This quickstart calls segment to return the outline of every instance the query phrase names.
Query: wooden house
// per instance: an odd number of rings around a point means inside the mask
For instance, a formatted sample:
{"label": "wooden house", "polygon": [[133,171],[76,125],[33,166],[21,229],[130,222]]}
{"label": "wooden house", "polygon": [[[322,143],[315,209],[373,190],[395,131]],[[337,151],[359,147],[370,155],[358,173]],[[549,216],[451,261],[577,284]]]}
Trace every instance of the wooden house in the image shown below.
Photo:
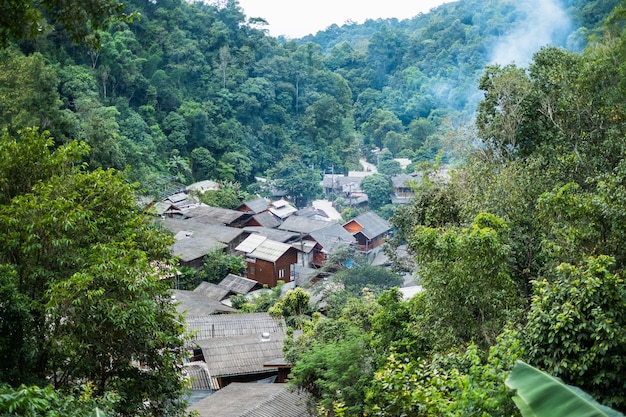
{"label": "wooden house", "polygon": [[330,223],[324,228],[315,230],[309,233],[305,238],[306,241],[314,242],[312,257],[310,260],[310,265],[316,267],[320,267],[324,266],[330,254],[332,254],[340,245],[352,245],[356,243],[356,238],[338,223]]}
{"label": "wooden house", "polygon": [[383,244],[385,238],[391,230],[391,225],[375,213],[370,211],[356,217],[343,225],[343,226],[356,240],[359,250],[366,255],[368,255]]}
{"label": "wooden house", "polygon": [[418,184],[421,179],[421,174],[417,173],[413,173],[411,174],[403,174],[395,175],[391,177],[394,193],[392,197],[392,202],[400,204],[408,204],[414,196],[413,187]]}
{"label": "wooden house", "polygon": [[215,338],[199,340],[196,343],[202,352],[202,356],[197,358],[206,363],[210,380],[210,389],[221,389],[233,381],[242,382],[256,381],[278,374],[278,367],[268,367],[264,365],[283,355],[282,351],[285,333],[281,331],[272,333],[266,332],[254,334]]}
{"label": "wooden house", "polygon": [[235,249],[245,254],[245,258],[247,265],[247,278],[251,279],[274,288],[280,281],[289,282],[293,280],[292,265],[296,264],[298,259],[297,249],[290,245],[285,243],[274,241],[259,235],[251,235]]}
{"label": "wooden house", "polygon": [[246,227],[261,227],[274,228],[278,227],[281,223],[281,219],[277,217],[269,211],[259,213],[252,216],[246,223]]}

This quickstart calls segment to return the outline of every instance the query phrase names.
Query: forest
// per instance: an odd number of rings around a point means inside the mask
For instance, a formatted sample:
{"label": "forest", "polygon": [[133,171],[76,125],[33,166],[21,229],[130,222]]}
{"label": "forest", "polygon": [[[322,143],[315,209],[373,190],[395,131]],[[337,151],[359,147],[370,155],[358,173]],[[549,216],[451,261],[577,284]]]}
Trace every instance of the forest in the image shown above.
{"label": "forest", "polygon": [[[520,360],[583,390],[615,415],[626,410],[626,252],[626,150],[626,3],[615,0],[553,2],[562,13],[547,24],[550,41],[547,45],[529,42],[540,26],[531,2],[461,0],[407,20],[383,19],[332,27],[299,40],[268,37],[262,17],[245,17],[236,0],[192,4],[179,0],[100,0],[87,3],[25,0],[0,3],[0,405],[1,415],[85,415],[97,407],[112,415],[184,415],[185,409],[177,364],[184,359],[182,319],[168,300],[174,264],[166,248],[172,238],[150,225],[137,207],[137,195],[159,196],[182,185],[206,179],[228,183],[252,193],[259,191],[258,177],[287,182],[355,169],[359,158],[375,159],[374,149],[413,161],[406,170],[425,172],[410,205],[394,208],[391,219],[395,232],[388,251],[407,246],[409,256],[394,263],[396,269],[417,268],[416,278],[425,291],[405,301],[397,290],[369,285],[366,279],[330,300],[324,316],[305,308],[295,293],[267,308],[304,334],[286,344],[285,355],[294,365],[289,383],[311,395],[316,413],[323,416],[521,416],[507,378]],[[510,38],[529,43],[529,53],[501,63],[495,57]],[[363,278],[370,275],[366,265],[359,265]]]}

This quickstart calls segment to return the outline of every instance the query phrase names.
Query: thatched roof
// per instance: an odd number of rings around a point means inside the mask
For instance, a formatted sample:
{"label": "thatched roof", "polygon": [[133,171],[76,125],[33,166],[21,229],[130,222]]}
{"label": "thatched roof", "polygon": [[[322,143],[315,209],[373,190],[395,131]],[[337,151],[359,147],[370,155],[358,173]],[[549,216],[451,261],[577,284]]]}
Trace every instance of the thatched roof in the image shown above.
{"label": "thatched roof", "polygon": [[201,417],[312,417],[313,415],[308,412],[306,404],[306,396],[298,391],[292,391],[284,384],[236,383],[232,383],[222,389],[214,393],[190,407],[187,411],[197,411]]}

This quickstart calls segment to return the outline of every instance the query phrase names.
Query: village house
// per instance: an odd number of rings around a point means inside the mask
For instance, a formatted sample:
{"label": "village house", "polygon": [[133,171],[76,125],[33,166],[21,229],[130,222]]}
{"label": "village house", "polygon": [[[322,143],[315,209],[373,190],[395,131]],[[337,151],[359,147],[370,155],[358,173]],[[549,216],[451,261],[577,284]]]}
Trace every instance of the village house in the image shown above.
{"label": "village house", "polygon": [[250,233],[240,228],[232,227],[217,223],[206,223],[207,219],[203,217],[198,217],[187,219],[170,218],[162,219],[160,222],[164,227],[176,236],[183,231],[186,237],[198,240],[208,238],[225,244],[225,252],[230,253],[234,253],[236,246],[240,244]]}
{"label": "village house", "polygon": [[408,204],[413,199],[415,195],[413,190],[414,186],[418,184],[421,179],[421,173],[413,173],[411,174],[401,174],[392,176],[391,179],[394,193],[391,199],[392,203],[403,204]]}
{"label": "village house", "polygon": [[297,249],[288,244],[272,240],[260,235],[254,234],[249,236],[235,249],[244,254],[247,267],[247,277],[271,288],[277,285],[278,281],[289,282],[293,280],[293,265],[297,263],[298,258]]}
{"label": "village house", "polygon": [[356,217],[342,226],[356,239],[359,250],[369,258],[370,254],[377,252],[378,248],[384,243],[384,239],[389,233],[391,229],[391,225],[375,213],[370,211]]}
{"label": "village house", "polygon": [[180,265],[192,268],[199,269],[203,267],[205,258],[208,253],[215,250],[224,251],[228,246],[209,236],[198,236],[194,237],[194,232],[181,231],[174,236],[175,240],[174,244],[170,246],[170,252],[173,256],[178,258]]}
{"label": "village house", "polygon": [[309,265],[320,268],[325,265],[328,258],[340,245],[352,245],[357,242],[354,236],[338,223],[329,223],[327,227],[314,230],[305,237],[305,241],[314,243],[309,261]]}
{"label": "village house", "polygon": [[252,217],[252,213],[245,213],[240,211],[204,205],[200,205],[185,212],[185,217],[194,219],[200,222],[211,224],[220,224],[238,228],[243,227],[250,217]]}
{"label": "village house", "polygon": [[286,326],[284,319],[271,317],[266,313],[251,313],[247,314],[232,314],[195,316],[185,315],[186,326],[191,337],[188,345],[193,351],[191,361],[184,366],[190,379],[193,390],[218,390],[234,381],[254,381],[278,375],[279,364],[270,368],[265,365],[281,358]]}

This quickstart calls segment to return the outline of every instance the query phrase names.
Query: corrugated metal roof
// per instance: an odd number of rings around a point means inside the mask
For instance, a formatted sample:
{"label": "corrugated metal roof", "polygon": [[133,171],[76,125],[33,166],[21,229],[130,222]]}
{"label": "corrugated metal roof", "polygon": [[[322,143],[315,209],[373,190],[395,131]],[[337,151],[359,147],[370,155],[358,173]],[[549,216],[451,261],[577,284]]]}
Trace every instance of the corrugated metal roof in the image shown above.
{"label": "corrugated metal roof", "polygon": [[266,332],[267,339],[262,338],[262,333],[247,335],[200,340],[195,342],[201,349],[210,374],[213,378],[225,376],[267,372],[268,370],[264,364],[282,355],[283,342],[286,335],[282,332],[272,333]]}
{"label": "corrugated metal roof", "polygon": [[268,238],[257,234],[251,234],[234,249],[241,252],[248,253],[253,251]]}
{"label": "corrugated metal roof", "polygon": [[201,417],[312,417],[307,408],[307,398],[304,394],[296,390],[289,390],[288,385],[281,384],[235,383],[234,382],[209,396],[190,407],[187,411],[198,411]]}
{"label": "corrugated metal roof", "polygon": [[246,207],[250,209],[253,213],[257,214],[267,210],[270,204],[269,200],[265,198],[260,198],[252,200],[246,201],[239,206],[239,208]]}
{"label": "corrugated metal roof", "polygon": [[271,228],[278,227],[281,223],[280,219],[270,212],[267,211],[254,215],[253,218],[256,222],[262,226]]}
{"label": "corrugated metal roof", "polygon": [[274,229],[266,227],[249,226],[244,228],[244,231],[253,233],[261,235],[266,237],[272,240],[282,242],[287,242],[298,238],[301,235],[298,233],[284,230]]}
{"label": "corrugated metal roof", "polygon": [[293,247],[291,245],[280,242],[273,241],[269,239],[265,239],[256,249],[248,254],[248,256],[259,259],[271,262],[275,262],[289,250]]}
{"label": "corrugated metal roof", "polygon": [[226,298],[231,290],[222,286],[203,281],[192,291],[203,295],[208,298],[220,301]]}
{"label": "corrugated metal roof", "polygon": [[307,234],[315,230],[319,230],[328,226],[330,222],[319,220],[314,220],[299,216],[292,216],[284,220],[285,221],[277,229],[299,233]]}
{"label": "corrugated metal roof", "polygon": [[355,242],[355,237],[340,225],[336,223],[332,223],[325,228],[313,231],[308,235],[321,245],[325,252],[333,252],[336,246],[343,244],[344,246]]}
{"label": "corrugated metal roof", "polygon": [[177,235],[181,232],[193,233],[194,237],[206,236],[227,244],[232,242],[239,238],[242,234],[247,233],[242,229],[234,227],[231,227],[220,224],[203,222],[203,217],[198,218],[188,219],[165,218],[160,220],[164,227],[169,230],[175,235]]}
{"label": "corrugated metal roof", "polygon": [[251,213],[244,213],[236,210],[224,209],[226,208],[211,207],[206,205],[202,205],[185,212],[186,216],[197,219],[202,217],[202,221],[207,223],[222,224],[227,225],[251,217]]}
{"label": "corrugated metal roof", "polygon": [[256,286],[260,284],[256,281],[243,277],[233,274],[228,274],[219,284],[219,286],[227,289],[232,292],[239,294],[246,294],[250,291]]}
{"label": "corrugated metal roof", "polygon": [[191,237],[178,240],[169,248],[172,255],[178,257],[185,262],[190,262],[204,256],[209,252],[216,249],[223,250],[226,246],[226,245],[210,237]]}
{"label": "corrugated metal roof", "polygon": [[264,332],[276,333],[284,331],[286,325],[284,319],[274,318],[265,313],[240,313],[236,314],[207,315],[200,317],[187,317],[186,320],[188,330],[193,332],[193,339],[198,340],[221,337],[226,337],[253,334],[260,334]]}
{"label": "corrugated metal roof", "polygon": [[221,313],[225,313],[236,312],[237,310],[221,303],[217,300],[207,297],[201,293],[183,290],[173,290],[173,300],[179,303],[176,306],[177,310],[187,317],[209,316]]}
{"label": "corrugated metal roof", "polygon": [[369,211],[358,216],[351,221],[357,222],[363,228],[360,232],[364,235],[369,239],[373,239],[389,231],[391,228],[390,224],[375,213],[371,211]]}

